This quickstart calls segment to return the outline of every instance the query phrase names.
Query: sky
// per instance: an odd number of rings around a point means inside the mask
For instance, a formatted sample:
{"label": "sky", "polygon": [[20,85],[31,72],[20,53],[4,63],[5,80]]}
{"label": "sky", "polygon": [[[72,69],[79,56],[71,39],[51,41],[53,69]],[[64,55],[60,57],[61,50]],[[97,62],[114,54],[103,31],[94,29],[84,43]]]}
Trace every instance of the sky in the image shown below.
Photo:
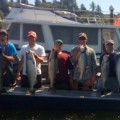
{"label": "sky", "polygon": [[[120,13],[120,0],[76,0],[78,6],[81,6],[79,5],[84,4],[87,9],[90,10],[90,5],[92,2],[93,1],[97,6],[99,4],[102,10],[102,11],[106,11],[104,12],[109,11],[109,7],[112,5],[114,8],[114,12],[116,13]],[[35,0],[28,0],[30,4],[31,2],[33,5]],[[48,2],[52,2],[54,0],[45,0]]]}

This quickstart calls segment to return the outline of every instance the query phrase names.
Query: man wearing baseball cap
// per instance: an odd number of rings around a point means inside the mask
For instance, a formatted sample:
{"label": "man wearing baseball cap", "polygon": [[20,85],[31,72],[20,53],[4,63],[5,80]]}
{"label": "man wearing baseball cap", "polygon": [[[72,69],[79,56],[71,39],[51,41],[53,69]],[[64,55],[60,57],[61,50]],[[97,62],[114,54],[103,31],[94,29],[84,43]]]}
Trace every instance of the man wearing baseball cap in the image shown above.
{"label": "man wearing baseball cap", "polygon": [[[114,40],[109,39],[111,40],[106,40],[105,43],[106,52],[103,53],[100,58],[101,72],[101,74],[105,74],[107,72],[109,73],[107,77],[107,80],[103,79],[102,75],[101,77],[102,81],[102,88],[101,93],[102,95],[106,93],[104,92],[106,92],[108,88],[110,91],[117,92],[118,92],[118,88],[119,90],[118,86],[120,87],[120,85],[117,86],[115,85],[119,83],[120,83],[120,82],[115,81],[117,80],[116,76],[117,78],[116,73],[116,66],[118,54],[118,52],[114,51],[114,44],[115,44]],[[107,56],[108,57],[108,61],[105,61],[110,65],[106,66],[105,64],[106,64],[104,61],[104,60]],[[102,70],[103,66],[104,68],[103,70],[105,69],[105,71],[103,71]],[[107,86],[111,86],[110,88]],[[107,85],[106,83],[107,81]]]}
{"label": "man wearing baseball cap", "polygon": [[[96,81],[96,71],[97,63],[95,51],[90,47],[87,44],[87,42],[88,38],[86,33],[82,32],[81,31],[78,35],[78,45],[73,48],[72,49],[70,55],[71,60],[73,65],[74,65],[74,69],[73,73],[74,73],[71,82],[72,80],[71,84],[72,82],[73,89],[83,89],[92,90],[93,87]],[[77,66],[88,66],[82,69],[84,69],[83,71],[85,72],[81,72],[80,67]],[[79,60],[80,56],[81,56],[83,55],[86,60]]]}
{"label": "man wearing baseball cap", "polygon": [[[1,66],[3,66],[5,68],[6,74],[4,76],[3,84],[9,86],[14,84],[15,80],[13,73],[13,62],[15,61],[15,57],[17,53],[15,46],[14,47],[13,43],[9,42],[8,39],[8,34],[6,30],[4,29],[0,29],[0,54],[1,60],[3,59],[3,62],[2,60],[1,63],[0,67]],[[1,87],[0,89],[0,92],[3,92],[4,90],[3,91]]]}
{"label": "man wearing baseball cap", "polygon": [[[63,41],[60,39],[56,39],[58,40],[55,40],[54,44],[54,48],[51,50],[50,55],[48,61],[48,65],[52,64],[50,63],[52,58],[51,59],[52,54],[56,53],[54,57],[56,57],[57,61],[57,65],[56,68],[57,66],[57,71],[54,72],[56,72],[56,76],[54,80],[54,84],[52,84],[51,78],[49,74],[50,84],[50,89],[67,89],[67,91],[70,87],[70,81],[68,73],[68,69],[71,73],[71,71],[73,68],[73,67],[70,61],[68,53],[66,53],[62,51]],[[50,73],[52,70],[53,69],[48,69],[48,73]]]}
{"label": "man wearing baseball cap", "polygon": [[[41,86],[41,63],[43,63],[46,55],[45,52],[45,50],[43,46],[39,45],[36,43],[37,37],[37,35],[35,31],[29,31],[27,35],[28,40],[28,44],[22,46],[22,47],[20,51],[21,59],[18,70],[17,75],[18,80],[20,77],[20,73],[22,69],[22,71],[21,86],[24,87],[29,87],[29,82],[28,77],[26,73],[26,52],[30,51],[30,49],[33,53],[36,61],[37,77],[36,81],[37,83],[33,86],[36,88],[40,88]],[[34,94],[35,92],[33,89],[32,91],[30,90],[26,93],[29,95]]]}

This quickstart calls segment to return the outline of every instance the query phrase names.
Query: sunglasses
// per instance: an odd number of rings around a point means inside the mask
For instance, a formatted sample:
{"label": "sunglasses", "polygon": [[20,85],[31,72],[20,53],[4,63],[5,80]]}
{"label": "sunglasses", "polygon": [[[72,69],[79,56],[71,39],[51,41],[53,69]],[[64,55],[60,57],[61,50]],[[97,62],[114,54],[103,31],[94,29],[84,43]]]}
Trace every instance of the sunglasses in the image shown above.
{"label": "sunglasses", "polygon": [[79,37],[78,40],[86,40],[85,37]]}
{"label": "sunglasses", "polygon": [[6,36],[8,34],[4,32],[0,32],[0,35],[2,35]]}
{"label": "sunglasses", "polygon": [[113,44],[107,44],[107,46],[113,46]]}

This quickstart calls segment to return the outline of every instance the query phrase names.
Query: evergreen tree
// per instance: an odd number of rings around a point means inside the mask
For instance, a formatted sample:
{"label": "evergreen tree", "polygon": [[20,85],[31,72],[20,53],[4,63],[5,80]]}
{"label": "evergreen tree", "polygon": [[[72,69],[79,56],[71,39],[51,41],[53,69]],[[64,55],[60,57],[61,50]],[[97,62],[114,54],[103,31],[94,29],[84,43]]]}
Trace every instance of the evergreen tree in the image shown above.
{"label": "evergreen tree", "polygon": [[20,3],[20,0],[17,0],[17,3]]}
{"label": "evergreen tree", "polygon": [[101,7],[98,5],[96,7],[96,12],[101,13],[102,13]]}
{"label": "evergreen tree", "polygon": [[93,11],[95,11],[96,7],[95,3],[93,1],[90,5],[90,9]]}
{"label": "evergreen tree", "polygon": [[42,3],[46,3],[46,0],[42,0]]}
{"label": "evergreen tree", "polygon": [[57,3],[57,0],[53,0],[53,3]]}
{"label": "evergreen tree", "polygon": [[78,9],[78,7],[76,3],[76,0],[61,0],[60,2],[62,7],[66,9],[71,9],[69,10],[73,9],[71,10],[75,9]]}
{"label": "evergreen tree", "polygon": [[8,0],[0,0],[0,10],[6,15],[7,15],[9,11],[8,6]]}
{"label": "evergreen tree", "polygon": [[10,0],[9,5],[9,7],[13,7],[14,3],[14,1],[12,0]]}
{"label": "evergreen tree", "polygon": [[41,3],[41,1],[39,0],[35,0],[35,5],[36,7],[40,7]]}
{"label": "evergreen tree", "polygon": [[27,4],[28,4],[28,0],[21,0],[22,3]]}
{"label": "evergreen tree", "polygon": [[85,8],[84,4],[81,4],[80,6],[80,10],[86,10],[86,6]]}
{"label": "evergreen tree", "polygon": [[11,0],[9,1],[12,3],[15,1]]}
{"label": "evergreen tree", "polygon": [[96,6],[94,2],[93,1],[90,5],[90,9],[92,10],[93,14],[94,18],[95,16],[95,14]]}

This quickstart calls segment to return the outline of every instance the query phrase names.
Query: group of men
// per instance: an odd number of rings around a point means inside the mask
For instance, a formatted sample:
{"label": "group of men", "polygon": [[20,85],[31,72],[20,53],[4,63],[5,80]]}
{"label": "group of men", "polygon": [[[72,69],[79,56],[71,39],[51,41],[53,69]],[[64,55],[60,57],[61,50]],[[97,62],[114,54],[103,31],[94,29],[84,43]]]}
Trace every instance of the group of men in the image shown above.
{"label": "group of men", "polygon": [[[60,39],[55,40],[54,49],[57,53],[58,68],[58,72],[56,73],[54,85],[55,89],[72,89],[77,90],[79,89],[92,90],[92,89],[96,82],[97,66],[96,54],[94,50],[90,47],[87,44],[88,36],[84,33],[79,33],[78,36],[78,43],[76,47],[72,48],[70,54],[63,52],[62,49],[63,41]],[[36,82],[34,86],[34,87],[39,88],[41,87],[41,65],[44,61],[46,56],[44,47],[36,43],[37,36],[36,32],[32,31],[29,31],[27,35],[28,40],[28,44],[22,46],[22,47],[19,53],[20,53],[21,58],[19,63],[18,68],[16,75],[12,74],[13,71],[11,71],[12,76],[13,75],[14,79],[15,77],[14,82],[12,78],[9,82],[9,85],[14,83],[16,78],[17,80],[21,79],[21,87],[29,87],[29,82],[28,77],[26,73],[26,51],[30,51],[29,50],[33,51],[33,54],[36,61],[36,65],[37,73]],[[4,59],[4,63],[7,67],[8,65],[8,71],[13,65],[14,60],[15,62],[15,57],[17,54],[15,46],[8,40],[8,34],[6,30],[2,29],[0,31],[0,56]],[[109,77],[116,77],[115,68],[114,69],[116,61],[116,60],[114,56],[117,54],[114,50],[114,41],[112,40],[107,40],[105,46],[106,44],[106,52],[102,54],[101,58],[100,59],[100,64],[102,63],[103,57],[105,54],[109,55],[110,65],[109,73]],[[0,91],[0,92],[4,92],[6,90],[2,87],[1,86]],[[84,55],[84,60],[81,62],[80,56]],[[81,70],[80,66],[84,65],[82,64],[85,64],[84,69]],[[83,72],[82,76],[80,76],[81,72]],[[3,81],[7,81],[8,77]],[[49,63],[49,58],[48,60],[48,65]],[[6,74],[8,73],[10,72],[6,72]],[[33,93],[30,91],[29,91],[29,92]]]}

